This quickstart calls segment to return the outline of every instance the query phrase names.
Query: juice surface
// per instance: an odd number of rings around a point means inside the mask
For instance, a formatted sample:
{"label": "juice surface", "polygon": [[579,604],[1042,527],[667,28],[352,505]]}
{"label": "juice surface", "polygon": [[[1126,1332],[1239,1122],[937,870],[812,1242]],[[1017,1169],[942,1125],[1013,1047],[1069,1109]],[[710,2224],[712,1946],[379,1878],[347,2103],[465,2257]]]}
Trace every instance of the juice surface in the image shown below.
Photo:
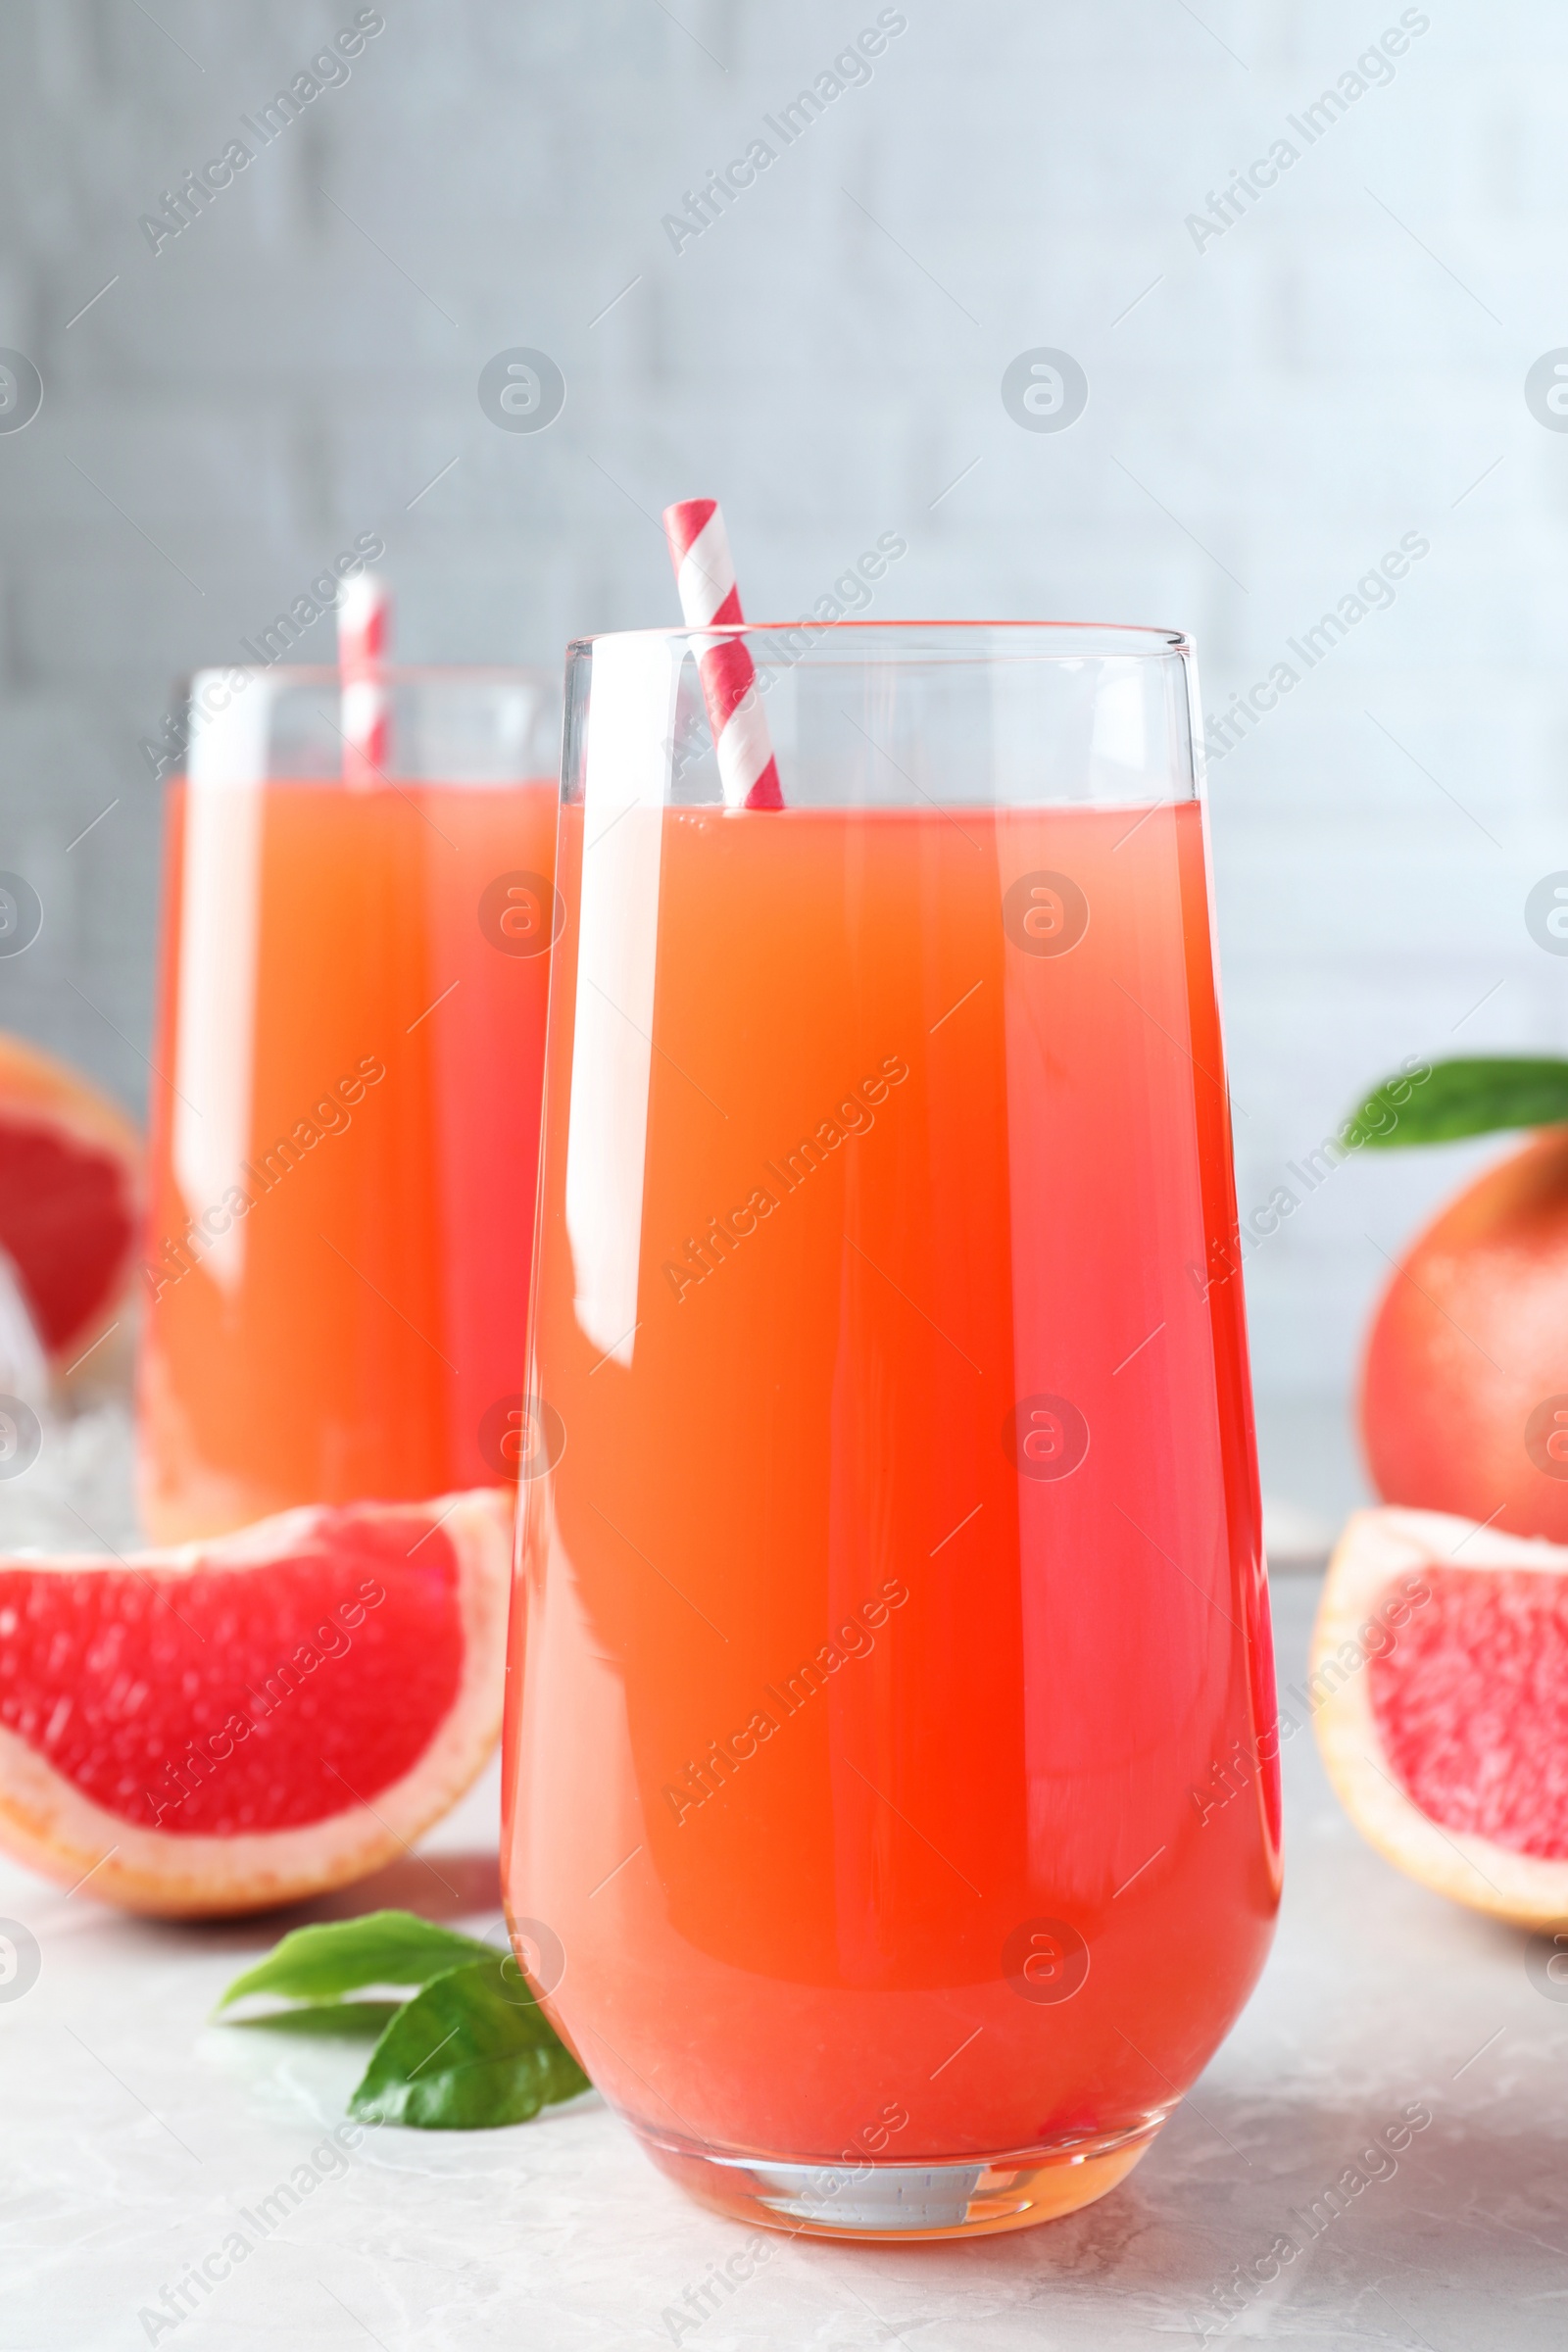
{"label": "juice surface", "polygon": [[520,1394],[549,961],[557,786],[535,779],[502,787],[412,782],[352,791],[333,781],[273,781],[255,787],[172,785],[168,811],[162,1008],[153,1100],[153,1176],[146,1254],[150,1300],[141,1370],[143,1512],[156,1539],[218,1532],[299,1502],[415,1498],[498,1480],[508,1405]]}
{"label": "juice surface", "polygon": [[555,1467],[528,1487],[513,1639],[503,1859],[509,1908],[525,1943],[564,1961],[536,1971],[598,2085],[649,2131],[722,2148],[823,2161],[870,2147],[891,2162],[1001,2153],[1138,2129],[1166,2109],[1213,2052],[1262,1965],[1280,1888],[1274,1709],[1240,1284],[1207,1273],[1234,1261],[1235,1209],[1200,812],[1198,808],[631,810],[611,835],[620,880],[607,893],[577,807],[562,811],[564,933],[557,956],[534,1319],[536,1373]]}

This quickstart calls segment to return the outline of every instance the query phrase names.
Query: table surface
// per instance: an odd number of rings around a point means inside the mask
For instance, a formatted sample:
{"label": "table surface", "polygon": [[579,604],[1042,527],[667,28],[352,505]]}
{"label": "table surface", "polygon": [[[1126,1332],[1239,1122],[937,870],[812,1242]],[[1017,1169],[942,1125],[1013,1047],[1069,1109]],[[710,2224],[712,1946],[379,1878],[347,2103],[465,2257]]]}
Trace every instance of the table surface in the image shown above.
{"label": "table surface", "polygon": [[[1235,2032],[1128,2182],[1079,2217],[970,2244],[884,2249],[773,2237],[771,2260],[698,2326],[683,2299],[745,2241],[742,2230],[684,2201],[595,2096],[520,2129],[466,2134],[377,2130],[316,2185],[177,2328],[141,2316],[303,2163],[341,2117],[363,2051],[204,2023],[226,1979],[273,1941],[277,1922],[185,1929],[132,1920],[0,1864],[0,1912],[26,1924],[42,1948],[37,1984],[0,2010],[4,2262],[0,2352],[90,2352],[182,2339],[197,2348],[455,2346],[563,2352],[677,2341],[709,2351],[904,2346],[936,2352],[1146,2345],[1204,2333],[1337,2346],[1561,2348],[1568,2329],[1568,2009],[1534,1987],[1524,1936],[1462,1911],[1403,1880],[1365,1846],[1336,1803],[1305,1728],[1286,1742],[1287,1888],[1280,1934],[1260,1986]],[[493,1773],[422,1851],[307,1915],[345,1916],[386,1901],[495,1930],[496,1782]],[[1274,1584],[1282,1678],[1300,1682],[1318,1580],[1295,1575]],[[1299,2250],[1223,2322],[1213,2292],[1284,2235]],[[1433,2119],[1396,2157],[1360,2164],[1362,2152],[1412,2104]],[[1353,2167],[1364,2182],[1332,2220],[1320,2200]]]}

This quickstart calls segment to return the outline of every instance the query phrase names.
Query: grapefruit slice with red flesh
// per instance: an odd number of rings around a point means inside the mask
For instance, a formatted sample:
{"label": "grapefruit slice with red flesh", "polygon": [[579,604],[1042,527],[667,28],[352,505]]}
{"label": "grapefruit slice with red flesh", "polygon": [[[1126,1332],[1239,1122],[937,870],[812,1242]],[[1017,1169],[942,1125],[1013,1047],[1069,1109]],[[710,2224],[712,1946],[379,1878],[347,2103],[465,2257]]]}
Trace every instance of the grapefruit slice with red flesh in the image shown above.
{"label": "grapefruit slice with red flesh", "polygon": [[140,1214],[140,1152],[136,1131],[124,1114],[79,1073],[14,1037],[0,1033],[0,1245],[12,1260],[45,1348],[59,1370],[70,1369],[117,1318],[129,1281]]}
{"label": "grapefruit slice with red flesh", "polygon": [[359,1879],[396,1856],[458,1799],[494,1749],[501,1719],[514,1496],[508,1490],[480,1490],[427,1503],[296,1509],[216,1542],[120,1558],[0,1560],[0,1846],[68,1887],[89,1879],[92,1894],[155,1916],[220,1916],[267,1908]]}
{"label": "grapefruit slice with red flesh", "polygon": [[1352,1516],[1331,1562],[1314,1639],[1310,1690],[1321,1750],[1338,1792],[1368,1840],[1408,1875],[1460,1902],[1517,1923],[1537,1926],[1568,1919],[1568,1547],[1514,1537],[1448,1514],[1385,1507]]}

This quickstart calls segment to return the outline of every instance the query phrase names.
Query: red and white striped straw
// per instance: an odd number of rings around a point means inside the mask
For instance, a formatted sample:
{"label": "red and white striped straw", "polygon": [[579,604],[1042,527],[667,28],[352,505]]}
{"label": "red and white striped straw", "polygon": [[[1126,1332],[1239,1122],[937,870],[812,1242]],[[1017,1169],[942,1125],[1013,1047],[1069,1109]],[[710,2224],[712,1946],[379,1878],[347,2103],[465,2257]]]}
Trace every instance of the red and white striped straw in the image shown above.
{"label": "red and white striped straw", "polygon": [[[732,808],[779,809],[784,807],[776,765],[750,652],[743,638],[726,637],[710,643],[699,653],[699,672],[725,803]],[[722,513],[714,499],[694,499],[667,506],[662,516],[685,623],[692,628],[740,623],[743,616]]]}
{"label": "red and white striped straw", "polygon": [[391,593],[385,582],[366,571],[346,582],[338,610],[338,657],[340,672],[345,782],[364,788],[384,773],[390,754],[390,701],[383,675],[390,652]]}

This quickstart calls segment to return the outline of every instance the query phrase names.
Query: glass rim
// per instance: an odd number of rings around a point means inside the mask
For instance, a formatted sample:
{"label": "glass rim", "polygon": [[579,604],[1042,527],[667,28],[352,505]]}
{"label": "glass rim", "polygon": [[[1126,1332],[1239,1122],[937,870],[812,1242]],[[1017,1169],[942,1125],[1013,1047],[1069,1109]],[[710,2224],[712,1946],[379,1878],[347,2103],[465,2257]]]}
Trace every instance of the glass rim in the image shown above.
{"label": "glass rim", "polygon": [[368,680],[394,687],[403,684],[509,684],[520,681],[545,684],[560,690],[562,670],[547,663],[384,663],[357,677],[347,675],[335,664],[308,665],[282,663],[228,663],[209,662],[179,673],[177,684],[187,694],[204,680],[242,677],[249,683],[266,677],[300,688],[343,687]]}
{"label": "glass rim", "polygon": [[[875,619],[847,616],[826,621],[806,614],[788,621],[689,624],[598,632],[567,641],[567,658],[590,654],[596,646],[609,642],[662,642],[698,647],[726,639],[784,639],[808,631],[814,639],[812,651],[842,632],[903,641],[926,635],[956,649],[978,635],[1000,636],[1039,642],[1035,658],[1086,659],[1089,640],[1113,639],[1117,655],[1141,659],[1193,657],[1197,643],[1190,633],[1177,628],[1142,623],[1018,619]],[[1076,646],[1052,640],[1078,640]]]}

